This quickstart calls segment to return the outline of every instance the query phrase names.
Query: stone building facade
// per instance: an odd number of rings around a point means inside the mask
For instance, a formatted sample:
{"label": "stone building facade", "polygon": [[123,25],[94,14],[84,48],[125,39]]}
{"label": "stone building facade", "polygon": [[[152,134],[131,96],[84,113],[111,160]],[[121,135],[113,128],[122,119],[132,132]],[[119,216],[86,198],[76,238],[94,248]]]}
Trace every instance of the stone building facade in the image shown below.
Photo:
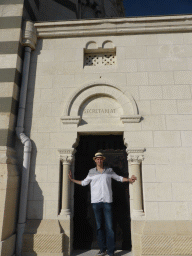
{"label": "stone building facade", "polygon": [[[56,1],[49,6],[47,1],[11,1],[0,1],[0,80],[1,84],[0,115],[0,140],[1,182],[0,227],[1,232],[0,255],[13,256],[17,246],[17,255],[37,255],[70,255],[73,245],[74,188],[68,181],[68,170],[75,171],[75,154],[81,136],[98,134],[103,135],[122,135],[126,149],[130,175],[135,174],[139,180],[130,188],[131,231],[132,251],[134,256],[147,255],[192,255],[192,194],[191,177],[192,163],[191,159],[192,147],[192,49],[191,45],[192,33],[192,15],[128,18],[122,17],[122,6],[117,8],[119,1],[112,5],[111,13],[107,14],[101,1],[89,1],[79,6],[77,1],[67,1],[62,5]],[[51,21],[54,12],[59,13],[57,21]],[[66,12],[65,21],[61,21],[62,12]],[[92,10],[92,19],[86,19]],[[24,22],[22,18],[32,20]],[[115,18],[105,18],[113,16],[120,16]]]}

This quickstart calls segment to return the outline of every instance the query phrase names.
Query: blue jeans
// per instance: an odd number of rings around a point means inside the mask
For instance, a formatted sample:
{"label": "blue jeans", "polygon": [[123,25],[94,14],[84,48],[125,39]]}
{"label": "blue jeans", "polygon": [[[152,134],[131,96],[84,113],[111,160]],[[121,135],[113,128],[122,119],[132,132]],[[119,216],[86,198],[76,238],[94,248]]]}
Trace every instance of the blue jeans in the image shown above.
{"label": "blue jeans", "polygon": [[[109,255],[113,255],[115,248],[115,243],[113,227],[112,214],[112,203],[106,203],[100,202],[102,203],[92,203],[92,207],[94,211],[96,221],[97,229],[97,239],[99,247],[101,251],[102,252],[106,251],[106,248]],[[105,225],[104,223],[105,221]],[[106,237],[105,235],[106,233]]]}

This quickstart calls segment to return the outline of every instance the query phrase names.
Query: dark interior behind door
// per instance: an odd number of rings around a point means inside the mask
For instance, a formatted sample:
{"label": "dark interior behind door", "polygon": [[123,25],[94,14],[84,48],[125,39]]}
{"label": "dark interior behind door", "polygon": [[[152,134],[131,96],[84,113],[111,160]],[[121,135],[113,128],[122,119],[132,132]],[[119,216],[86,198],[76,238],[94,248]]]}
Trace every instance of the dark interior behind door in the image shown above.
{"label": "dark interior behind door", "polygon": [[[99,151],[103,152],[106,157],[105,166],[112,167],[115,172],[119,175],[126,177],[128,176],[128,170],[127,155],[126,153],[122,135],[88,135],[86,136],[81,136],[79,144],[76,149],[77,151],[75,155],[75,179],[82,180],[87,176],[89,169],[95,167],[95,163],[93,159],[94,154]],[[83,187],[75,184],[74,203],[74,238],[73,249],[94,249],[98,248],[96,240],[96,228],[93,210],[92,211],[90,196],[90,186]],[[129,199],[129,184],[119,182],[112,180],[113,198],[114,228],[116,237],[116,248],[129,250],[131,247],[130,220]]]}

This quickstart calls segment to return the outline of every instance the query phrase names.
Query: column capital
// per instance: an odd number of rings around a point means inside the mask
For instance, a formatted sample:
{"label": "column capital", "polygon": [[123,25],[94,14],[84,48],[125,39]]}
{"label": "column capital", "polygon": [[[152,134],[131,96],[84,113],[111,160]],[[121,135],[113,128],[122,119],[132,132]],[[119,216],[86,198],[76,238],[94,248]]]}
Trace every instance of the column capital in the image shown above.
{"label": "column capital", "polygon": [[127,149],[128,159],[129,162],[130,160],[131,164],[140,164],[144,159],[144,155],[141,153],[144,153],[145,149],[143,148],[134,148],[130,149]]}
{"label": "column capital", "polygon": [[128,161],[130,161],[132,165],[133,164],[139,164],[144,160],[144,156],[142,155],[137,155],[133,154],[135,155],[132,154],[130,155],[128,155]]}
{"label": "column capital", "polygon": [[73,149],[60,149],[58,150],[60,155],[59,157],[63,164],[65,164],[69,165],[73,162],[75,151],[76,153],[76,150],[72,148]]}
{"label": "column capital", "polygon": [[26,47],[26,46],[30,47],[33,50],[35,50],[37,41],[37,34],[35,26],[34,28],[34,23],[31,21],[25,21],[23,27],[23,28],[22,45]]}

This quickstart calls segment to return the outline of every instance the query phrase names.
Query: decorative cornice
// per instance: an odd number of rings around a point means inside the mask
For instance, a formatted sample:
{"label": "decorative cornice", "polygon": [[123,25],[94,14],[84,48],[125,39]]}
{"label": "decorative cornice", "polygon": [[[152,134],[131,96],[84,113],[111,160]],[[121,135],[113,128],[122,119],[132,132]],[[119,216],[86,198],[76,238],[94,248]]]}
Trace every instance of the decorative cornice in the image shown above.
{"label": "decorative cornice", "polygon": [[37,30],[37,34],[38,38],[44,38],[67,37],[80,37],[91,36],[114,35],[139,34],[156,33],[163,33],[184,32],[188,32],[192,31],[192,15],[173,15],[169,16],[142,17],[126,18],[118,18],[102,19],[80,20],[58,22],[54,22],[34,23]]}
{"label": "decorative cornice", "polygon": [[62,123],[65,124],[74,124],[78,125],[80,123],[81,119],[81,117],[79,116],[73,117],[75,116],[63,116],[62,118],[61,116]]}
{"label": "decorative cornice", "polygon": [[70,148],[72,149],[60,149],[58,150],[60,155],[59,157],[63,164],[71,164],[74,158],[74,155],[76,151],[74,148]]}
{"label": "decorative cornice", "polygon": [[128,161],[130,161],[132,165],[133,164],[139,164],[144,160],[144,156],[142,155],[134,155],[136,154],[132,155],[133,154],[129,155],[128,156]]}
{"label": "decorative cornice", "polygon": [[27,46],[29,47],[33,50],[35,50],[37,39],[37,34],[35,26],[34,28],[34,23],[30,21],[26,21],[25,23],[24,21],[23,32],[22,44],[23,46]]}
{"label": "decorative cornice", "polygon": [[131,116],[121,116],[120,119],[123,123],[139,123],[141,119],[141,116],[139,115],[135,115]]}

